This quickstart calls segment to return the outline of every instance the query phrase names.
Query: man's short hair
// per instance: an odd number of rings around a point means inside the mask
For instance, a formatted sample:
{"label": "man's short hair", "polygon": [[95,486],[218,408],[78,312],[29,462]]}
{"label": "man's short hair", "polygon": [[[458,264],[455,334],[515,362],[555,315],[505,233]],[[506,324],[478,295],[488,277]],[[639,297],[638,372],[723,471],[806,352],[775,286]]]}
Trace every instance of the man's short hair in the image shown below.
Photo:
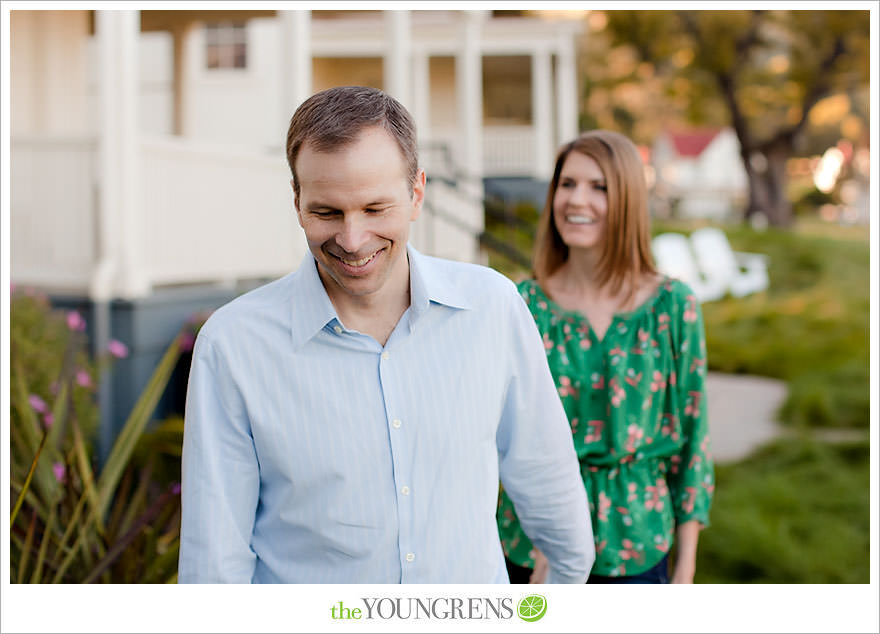
{"label": "man's short hair", "polygon": [[300,189],[295,167],[297,156],[304,145],[309,143],[315,151],[326,152],[338,150],[355,141],[364,128],[380,127],[389,132],[399,146],[406,169],[410,189],[418,173],[418,159],[416,129],[413,118],[403,105],[385,92],[374,88],[358,86],[343,86],[328,89],[314,94],[299,106],[291,119],[286,142],[287,159],[292,173],[294,192],[298,197]]}

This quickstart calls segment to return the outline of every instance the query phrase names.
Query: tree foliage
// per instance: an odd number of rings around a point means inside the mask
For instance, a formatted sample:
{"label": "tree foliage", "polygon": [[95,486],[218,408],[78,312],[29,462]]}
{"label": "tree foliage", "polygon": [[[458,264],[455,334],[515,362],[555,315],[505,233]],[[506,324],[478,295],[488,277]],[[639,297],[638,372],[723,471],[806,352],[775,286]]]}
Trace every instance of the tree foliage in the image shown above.
{"label": "tree foliage", "polygon": [[617,128],[646,143],[663,127],[679,119],[696,124],[731,125],[738,137],[750,187],[748,212],[763,211],[774,224],[785,225],[790,221],[791,207],[786,195],[786,159],[806,150],[812,114],[824,99],[837,95],[845,96],[848,113],[855,109],[862,122],[856,134],[866,136],[869,62],[869,12],[849,10],[829,11],[751,11],[609,11],[593,23],[595,28],[587,36],[583,66],[587,76],[584,124]]}

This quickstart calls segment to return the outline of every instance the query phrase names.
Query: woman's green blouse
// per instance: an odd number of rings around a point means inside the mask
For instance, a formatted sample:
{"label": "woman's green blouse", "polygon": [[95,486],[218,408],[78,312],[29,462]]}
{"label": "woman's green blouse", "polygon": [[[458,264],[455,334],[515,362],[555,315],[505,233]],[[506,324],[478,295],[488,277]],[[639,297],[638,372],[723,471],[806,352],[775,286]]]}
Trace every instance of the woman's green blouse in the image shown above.
{"label": "woman's green blouse", "polygon": [[[582,313],[562,309],[548,298],[534,279],[517,285],[534,317],[545,346],[548,363],[568,417],[589,503],[596,553],[592,574],[608,576],[634,575],[653,567],[671,549],[676,525],[695,519],[707,526],[714,485],[714,470],[710,452],[705,396],[706,354],[701,310],[692,290],[681,281],[665,278],[651,298],[635,310],[615,315],[603,339],[598,339]],[[511,501],[502,490],[497,515],[499,531],[505,555],[520,566],[534,567],[533,546],[520,527]]]}

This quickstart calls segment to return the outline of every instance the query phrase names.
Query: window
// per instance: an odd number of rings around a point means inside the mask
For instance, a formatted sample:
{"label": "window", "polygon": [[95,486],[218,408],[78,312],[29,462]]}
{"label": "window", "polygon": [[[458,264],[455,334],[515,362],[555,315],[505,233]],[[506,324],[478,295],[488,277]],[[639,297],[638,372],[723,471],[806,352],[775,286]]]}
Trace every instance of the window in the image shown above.
{"label": "window", "polygon": [[245,23],[229,23],[215,23],[206,25],[206,66],[210,69],[245,69],[247,62],[247,36]]}

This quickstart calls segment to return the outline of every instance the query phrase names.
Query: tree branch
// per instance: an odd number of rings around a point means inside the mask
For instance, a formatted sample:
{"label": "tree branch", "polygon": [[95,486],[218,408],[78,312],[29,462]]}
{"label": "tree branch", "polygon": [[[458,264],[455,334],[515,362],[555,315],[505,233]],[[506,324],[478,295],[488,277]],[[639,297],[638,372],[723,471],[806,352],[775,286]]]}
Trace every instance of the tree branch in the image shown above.
{"label": "tree branch", "polygon": [[[737,88],[735,70],[740,67],[749,54],[753,46],[758,43],[763,11],[755,10],[750,13],[750,21],[747,30],[736,40],[734,62],[730,69],[716,69],[712,74],[724,101],[727,105],[730,112],[731,123],[741,144],[741,154],[745,160],[752,150],[752,140],[748,123],[736,99]],[[703,55],[705,47],[709,46],[702,34],[693,13],[689,11],[679,11],[678,14],[687,32],[693,37],[699,54]]]}
{"label": "tree branch", "polygon": [[843,34],[839,34],[835,39],[832,49],[820,64],[816,74],[817,79],[806,93],[801,104],[801,115],[799,120],[791,126],[782,129],[774,136],[761,144],[761,149],[766,150],[778,144],[790,144],[793,140],[804,128],[808,119],[809,112],[819,101],[831,92],[830,72],[835,63],[847,50]]}

